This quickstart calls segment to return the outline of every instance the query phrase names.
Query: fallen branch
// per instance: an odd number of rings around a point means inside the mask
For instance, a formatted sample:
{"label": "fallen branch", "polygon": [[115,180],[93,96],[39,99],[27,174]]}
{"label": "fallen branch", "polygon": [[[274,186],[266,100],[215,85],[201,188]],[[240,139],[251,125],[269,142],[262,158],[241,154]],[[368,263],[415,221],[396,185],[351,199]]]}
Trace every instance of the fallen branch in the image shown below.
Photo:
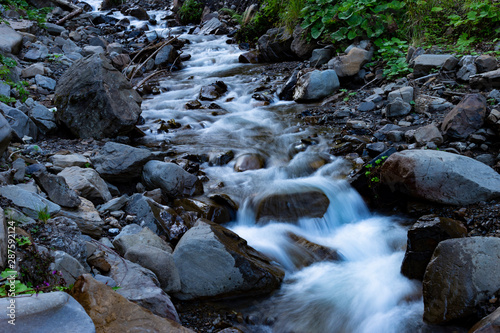
{"label": "fallen branch", "polygon": [[359,89],[358,88],[358,92],[364,89],[373,83],[377,80],[378,80],[378,78],[374,78],[374,79],[370,81],[363,86]]}
{"label": "fallen branch", "polygon": [[76,16],[82,13],[83,12],[83,8],[78,8],[73,11],[56,22],[57,25],[61,25],[68,20],[71,19]]}
{"label": "fallen branch", "polygon": [[175,40],[178,38],[176,37],[166,41],[156,50],[141,64],[140,65],[135,67],[134,70],[131,75],[130,80],[131,82],[137,72],[153,57],[161,50],[166,46],[170,44]]}
{"label": "fallen branch", "polygon": [[170,73],[170,71],[165,69],[166,70],[163,70],[157,71],[151,74],[145,78],[133,87],[134,90],[136,90],[142,86],[145,83],[154,77],[158,75],[166,73]]}

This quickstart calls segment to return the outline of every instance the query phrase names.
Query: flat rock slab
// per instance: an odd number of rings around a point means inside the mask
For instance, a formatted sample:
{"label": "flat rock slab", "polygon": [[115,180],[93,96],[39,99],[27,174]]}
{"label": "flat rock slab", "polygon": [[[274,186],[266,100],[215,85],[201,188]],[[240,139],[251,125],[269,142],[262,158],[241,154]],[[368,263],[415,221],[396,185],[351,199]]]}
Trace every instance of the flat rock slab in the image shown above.
{"label": "flat rock slab", "polygon": [[60,212],[61,208],[60,206],[46,199],[35,193],[25,190],[18,186],[14,185],[8,185],[0,187],[0,195],[12,201],[16,205],[21,208],[24,213],[33,218],[38,218],[38,213],[41,211],[46,209],[47,213],[52,216]]}

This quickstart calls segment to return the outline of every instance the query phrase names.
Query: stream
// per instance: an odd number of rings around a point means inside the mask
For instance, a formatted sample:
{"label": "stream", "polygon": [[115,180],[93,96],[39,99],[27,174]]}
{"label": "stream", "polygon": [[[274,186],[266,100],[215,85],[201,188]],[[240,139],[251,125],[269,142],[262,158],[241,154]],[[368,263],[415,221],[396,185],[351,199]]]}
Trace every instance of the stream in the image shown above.
{"label": "stream", "polygon": [[[376,215],[370,212],[359,195],[344,179],[349,168],[342,159],[329,155],[325,143],[329,133],[315,133],[297,123],[296,114],[306,109],[307,105],[281,101],[276,96],[268,106],[252,98],[253,91],[265,81],[266,65],[238,64],[238,56],[242,53],[236,45],[227,44],[225,36],[188,35],[186,28],[178,27],[171,30],[157,29],[158,33],[169,33],[190,41],[182,50],[193,57],[183,63],[184,68],[160,82],[163,93],[144,100],[142,117],[147,121],[141,128],[146,134],[146,140],[162,142],[180,154],[206,154],[211,156],[232,150],[236,156],[245,153],[258,153],[266,158],[266,168],[241,172],[234,171],[235,159],[222,167],[204,163],[201,167],[210,180],[205,186],[205,192],[221,192],[230,195],[240,206],[236,219],[226,226],[248,241],[249,245],[265,254],[286,270],[286,276],[281,289],[264,308],[266,323],[249,328],[254,332],[300,333],[371,332],[397,333],[426,331],[422,321],[423,307],[420,283],[408,279],[401,275],[400,268],[404,256],[407,230],[394,218]],[[328,197],[330,205],[322,218],[301,218],[292,223],[272,220],[257,224],[252,198],[277,193],[292,193],[309,190],[320,191]],[[337,252],[341,260],[316,262],[304,268],[297,259],[300,250],[290,238],[291,233]],[[218,108],[186,110],[184,104],[197,99],[201,87],[221,80],[227,85],[229,91],[216,101]],[[166,121],[173,119],[182,127],[166,132],[159,132],[158,119]],[[313,170],[304,166],[318,154],[328,161],[322,166]],[[301,148],[296,155],[293,148],[312,135],[317,144]],[[207,106],[213,102],[202,102]]]}

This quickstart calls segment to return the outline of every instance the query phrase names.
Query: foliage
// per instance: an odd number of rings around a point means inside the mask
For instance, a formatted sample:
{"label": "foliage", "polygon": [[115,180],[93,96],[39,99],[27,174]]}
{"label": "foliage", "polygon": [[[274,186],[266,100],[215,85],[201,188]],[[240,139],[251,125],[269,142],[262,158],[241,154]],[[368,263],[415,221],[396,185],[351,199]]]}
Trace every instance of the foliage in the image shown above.
{"label": "foliage", "polygon": [[261,5],[259,10],[251,20],[247,23],[244,22],[240,30],[237,35],[237,40],[242,41],[254,42],[269,29],[277,25],[279,22],[280,13],[285,9],[284,0],[264,0]]}
{"label": "foliage", "polygon": [[[17,66],[17,62],[13,59],[0,54],[0,80],[2,80],[17,91],[22,102],[26,100],[29,94],[25,87],[29,85],[28,81],[13,82],[10,76],[11,74],[11,69]],[[6,103],[13,103],[17,100],[11,96],[10,98],[6,96],[0,95],[0,101]]]}
{"label": "foliage", "polygon": [[51,218],[49,211],[48,213],[48,208],[46,205],[45,207],[41,209],[37,212],[37,216],[38,220],[39,220],[45,223]]}
{"label": "foliage", "polygon": [[371,188],[377,184],[380,183],[380,169],[383,163],[388,157],[389,156],[382,156],[382,157],[374,161],[375,165],[369,164],[365,165],[366,170],[364,174],[367,179],[368,179],[369,183],[369,187]]}
{"label": "foliage", "polygon": [[[18,278],[18,272],[14,270],[10,269],[6,269],[0,273],[0,277],[7,280],[0,285],[0,297],[7,297],[12,291],[15,295],[24,294],[32,294],[36,292],[35,290],[31,290],[27,285],[21,282]],[[14,289],[15,290],[11,290],[11,289],[13,285]]]}
{"label": "foliage", "polygon": [[35,8],[28,4],[27,0],[5,0],[1,3],[6,10],[10,7],[16,10],[21,10],[26,13],[26,16],[20,18],[25,18],[29,20],[38,21],[39,25],[43,27],[46,20],[46,15],[53,9],[49,7],[39,9]]}
{"label": "foliage", "polygon": [[17,244],[20,247],[24,247],[22,246],[28,245],[28,246],[32,244],[29,238],[25,236],[18,238],[15,239]]}
{"label": "foliage", "polygon": [[200,22],[203,9],[203,4],[195,0],[186,0],[183,4],[179,11],[179,16],[182,24],[194,23],[196,24]]}
{"label": "foliage", "polygon": [[383,73],[386,77],[390,78],[398,76],[402,76],[407,74],[411,71],[406,62],[406,54],[408,47],[408,43],[405,41],[395,37],[389,39],[383,39],[379,38],[374,42],[377,47],[377,57],[382,61],[386,62]]}

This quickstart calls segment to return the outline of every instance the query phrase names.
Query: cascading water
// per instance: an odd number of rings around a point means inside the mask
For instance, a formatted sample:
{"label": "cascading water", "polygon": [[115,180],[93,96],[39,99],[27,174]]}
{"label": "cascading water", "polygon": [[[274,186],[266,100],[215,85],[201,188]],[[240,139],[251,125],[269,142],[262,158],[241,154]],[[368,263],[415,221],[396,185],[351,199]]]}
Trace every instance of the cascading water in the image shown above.
{"label": "cascading water", "polygon": [[[170,145],[179,153],[217,153],[231,149],[237,152],[258,152],[267,157],[266,168],[238,173],[233,170],[234,162],[224,166],[201,166],[212,181],[207,187],[212,189],[217,182],[224,182],[223,190],[241,204],[237,219],[228,225],[252,246],[274,260],[286,270],[286,278],[280,291],[271,300],[272,306],[265,309],[266,315],[273,323],[254,326],[253,332],[333,333],[338,332],[418,332],[422,326],[423,305],[420,294],[420,285],[403,277],[400,272],[406,241],[406,230],[390,218],[371,215],[359,195],[342,179],[345,167],[344,161],[330,156],[327,164],[312,172],[300,162],[321,151],[322,142],[299,154],[290,163],[289,146],[314,132],[293,124],[293,115],[304,109],[303,105],[275,100],[268,107],[252,99],[252,92],[261,83],[259,79],[264,66],[238,64],[238,56],[242,53],[234,46],[226,43],[227,37],[203,36],[183,34],[178,37],[189,40],[184,52],[192,55],[191,59],[183,63],[186,67],[161,82],[163,93],[143,102],[143,113],[146,123],[142,128],[147,134],[146,140],[163,141]],[[252,200],[270,193],[318,190],[326,195],[330,203],[323,218],[301,218],[293,223],[269,220],[265,223],[257,223]],[[197,98],[201,87],[222,79],[228,87],[228,92],[215,102],[221,108],[214,113],[211,109],[185,110],[184,104]],[[292,241],[291,234],[336,251],[341,259],[318,262],[306,267],[297,259],[303,250]],[[175,119],[182,127],[167,133],[158,131],[157,119]],[[183,32],[183,27],[174,30],[156,29],[159,34]],[[96,9],[101,1],[91,0],[91,5]]]}
{"label": "cascading water", "polygon": [[[343,160],[330,157],[329,163],[310,174],[292,172],[291,165],[298,159],[307,159],[307,153],[321,151],[321,144],[298,154],[290,164],[286,147],[309,134],[306,129],[286,130],[293,125],[285,116],[298,106],[293,103],[276,101],[270,106],[259,106],[251,97],[252,91],[258,84],[255,79],[262,71],[261,66],[237,64],[239,52],[235,46],[225,44],[225,37],[181,35],[192,42],[185,51],[194,56],[183,64],[187,67],[161,83],[166,92],[144,103],[144,115],[149,123],[157,118],[172,119],[191,128],[158,135],[153,129],[148,133],[157,140],[167,140],[180,152],[212,153],[232,149],[238,152],[257,151],[265,153],[270,160],[266,168],[238,173],[233,170],[234,161],[225,166],[203,166],[208,177],[224,183],[224,191],[241,203],[237,219],[227,226],[246,240],[250,245],[274,260],[287,270],[286,280],[266,315],[273,318],[273,324],[259,327],[259,331],[304,333],[343,332],[415,332],[422,324],[423,307],[419,283],[407,279],[399,273],[406,243],[406,230],[388,217],[374,216],[368,211],[359,195],[342,179]],[[330,204],[323,218],[302,218],[294,223],[274,221],[257,223],[252,199],[271,193],[305,191],[320,190],[328,197]],[[214,116],[203,110],[184,110],[183,105],[187,102],[196,99],[201,86],[212,83],[222,79],[229,87],[228,94],[215,102],[226,112]],[[319,262],[304,268],[297,259],[301,251],[290,238],[291,233],[309,241],[337,251],[342,260]]]}

